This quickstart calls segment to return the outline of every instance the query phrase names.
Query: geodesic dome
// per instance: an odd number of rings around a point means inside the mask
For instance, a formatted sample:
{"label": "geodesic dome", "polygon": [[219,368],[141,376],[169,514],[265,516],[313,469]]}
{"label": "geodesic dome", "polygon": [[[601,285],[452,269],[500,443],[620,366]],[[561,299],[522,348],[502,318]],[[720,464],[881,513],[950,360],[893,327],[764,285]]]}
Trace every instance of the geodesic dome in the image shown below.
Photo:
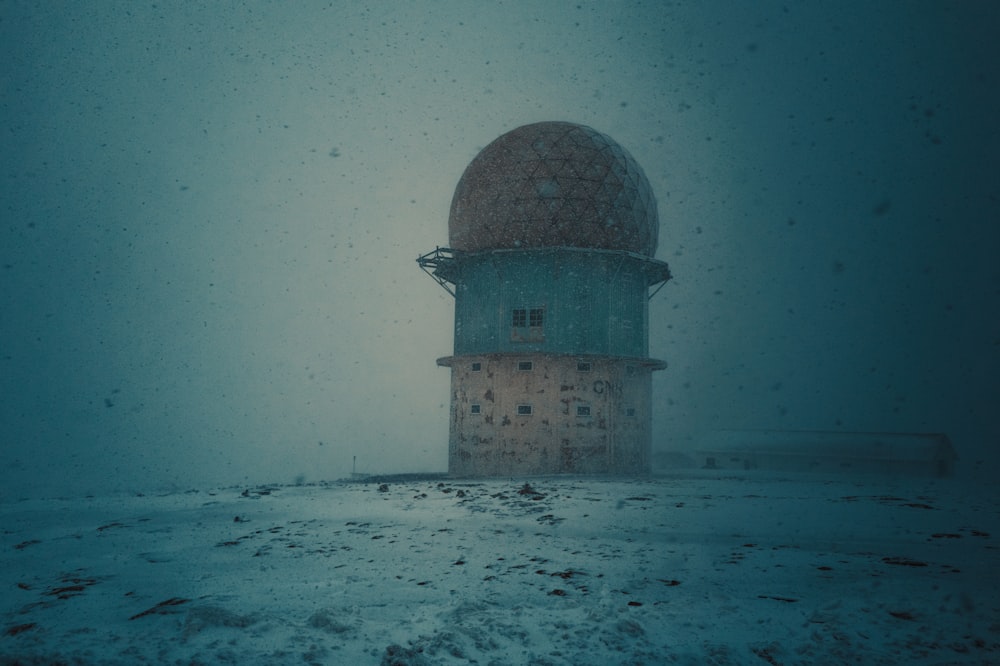
{"label": "geodesic dome", "polygon": [[628,152],[609,137],[589,127],[566,122],[542,122],[519,127],[497,138],[479,153],[467,167],[456,188],[451,207],[449,222],[450,247],[471,252],[490,249],[556,247],[563,246],[628,251],[655,256],[659,228],[656,201],[644,172]]}

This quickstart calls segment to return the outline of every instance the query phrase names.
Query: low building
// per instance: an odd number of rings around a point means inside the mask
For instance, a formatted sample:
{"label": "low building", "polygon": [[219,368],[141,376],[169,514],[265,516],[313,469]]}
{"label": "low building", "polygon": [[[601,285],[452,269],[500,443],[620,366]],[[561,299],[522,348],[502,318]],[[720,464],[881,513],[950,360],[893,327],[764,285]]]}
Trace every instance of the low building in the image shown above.
{"label": "low building", "polygon": [[695,460],[702,468],[726,470],[750,470],[754,469],[832,473],[868,473],[929,476],[950,476],[958,457],[947,434],[934,433],[749,430],[719,430],[706,435],[695,451]]}

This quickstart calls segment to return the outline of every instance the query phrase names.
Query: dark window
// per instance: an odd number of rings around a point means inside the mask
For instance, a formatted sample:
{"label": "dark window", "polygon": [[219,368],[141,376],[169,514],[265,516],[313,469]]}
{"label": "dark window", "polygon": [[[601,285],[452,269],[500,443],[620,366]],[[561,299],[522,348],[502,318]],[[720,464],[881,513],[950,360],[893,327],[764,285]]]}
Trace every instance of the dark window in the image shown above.
{"label": "dark window", "polygon": [[472,404],[470,407],[470,413],[473,414],[480,414],[481,412],[481,406],[478,404]]}
{"label": "dark window", "polygon": [[544,342],[544,308],[540,307],[533,308],[515,308],[511,310],[511,341],[516,342]]}
{"label": "dark window", "polygon": [[517,368],[520,371],[529,371],[533,370],[533,361],[519,361]]}
{"label": "dark window", "polygon": [[587,417],[591,416],[591,407],[588,405],[578,405],[576,409],[577,412],[577,416],[583,417]]}
{"label": "dark window", "polygon": [[476,372],[481,371],[481,362],[473,362],[471,365],[471,371]]}
{"label": "dark window", "polygon": [[517,415],[532,415],[532,406],[528,404],[521,404],[517,406]]}
{"label": "dark window", "polygon": [[577,368],[579,372],[591,372],[591,363],[587,362],[578,362]]}
{"label": "dark window", "polygon": [[626,416],[630,417],[634,417],[635,415],[635,408],[626,408]]}

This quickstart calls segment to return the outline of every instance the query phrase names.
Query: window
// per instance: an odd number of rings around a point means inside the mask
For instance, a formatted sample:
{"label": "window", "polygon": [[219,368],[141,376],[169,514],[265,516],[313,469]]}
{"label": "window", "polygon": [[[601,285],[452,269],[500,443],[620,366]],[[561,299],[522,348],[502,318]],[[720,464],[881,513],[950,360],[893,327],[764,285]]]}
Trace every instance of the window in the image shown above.
{"label": "window", "polygon": [[578,362],[577,367],[578,372],[591,372],[591,362]]}
{"label": "window", "polygon": [[631,407],[630,407],[626,409],[626,416],[630,417],[634,417],[636,412],[635,408]]}
{"label": "window", "polygon": [[529,404],[521,404],[517,406],[517,413],[519,416],[528,415],[532,415],[532,406]]}
{"label": "window", "polygon": [[519,307],[511,310],[511,340],[515,342],[544,342],[544,329],[545,311],[544,307],[535,307],[529,308]]}
{"label": "window", "polygon": [[470,406],[470,413],[475,415],[481,413],[481,405],[479,404],[473,404],[471,405]]}
{"label": "window", "polygon": [[481,362],[474,362],[472,363],[471,364],[471,371],[476,372],[482,371],[481,370]]}
{"label": "window", "polygon": [[533,361],[519,361],[517,367],[518,371],[529,371],[533,370]]}
{"label": "window", "polygon": [[576,412],[578,417],[587,417],[591,416],[591,407],[588,405],[577,405]]}

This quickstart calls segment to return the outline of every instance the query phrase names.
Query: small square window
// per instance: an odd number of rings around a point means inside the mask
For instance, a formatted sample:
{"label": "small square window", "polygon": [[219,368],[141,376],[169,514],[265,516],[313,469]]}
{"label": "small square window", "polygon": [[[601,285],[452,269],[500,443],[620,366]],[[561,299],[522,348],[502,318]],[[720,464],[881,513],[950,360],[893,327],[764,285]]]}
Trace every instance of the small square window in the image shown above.
{"label": "small square window", "polygon": [[578,405],[576,409],[577,416],[582,417],[587,417],[591,416],[591,407],[588,405]]}
{"label": "small square window", "polygon": [[577,367],[578,372],[591,372],[591,362],[578,362]]}
{"label": "small square window", "polygon": [[519,307],[511,310],[510,322],[512,327],[510,331],[511,341],[519,343],[524,342],[544,342],[544,307],[530,308]]}
{"label": "small square window", "polygon": [[474,362],[472,363],[471,364],[471,371],[476,372],[482,371],[481,370],[481,362]]}
{"label": "small square window", "polygon": [[626,416],[630,417],[634,417],[636,413],[636,412],[635,408],[631,407],[630,407],[626,409]]}
{"label": "small square window", "polygon": [[533,370],[533,361],[519,361],[517,368],[520,371],[529,371]]}
{"label": "small square window", "polygon": [[479,404],[473,404],[471,405],[470,406],[470,413],[475,415],[481,413],[481,405]]}
{"label": "small square window", "polygon": [[529,404],[521,404],[517,406],[517,415],[532,415],[532,406]]}

